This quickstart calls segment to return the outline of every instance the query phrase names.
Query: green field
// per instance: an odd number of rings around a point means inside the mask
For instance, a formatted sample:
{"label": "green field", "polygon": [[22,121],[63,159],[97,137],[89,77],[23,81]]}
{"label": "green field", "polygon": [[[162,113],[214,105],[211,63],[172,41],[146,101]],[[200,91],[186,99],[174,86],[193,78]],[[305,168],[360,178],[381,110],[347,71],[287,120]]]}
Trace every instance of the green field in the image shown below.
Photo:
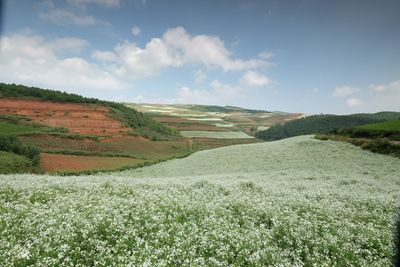
{"label": "green field", "polygon": [[379,123],[365,125],[358,127],[360,128],[368,130],[387,131],[400,131],[400,120],[390,120],[392,121],[387,121]]}
{"label": "green field", "polygon": [[6,266],[111,266],[364,266],[390,266],[394,254],[392,247],[395,215],[400,203],[400,159],[372,153],[346,143],[317,140],[307,135],[274,142],[234,146],[198,152],[188,157],[134,170],[88,176],[64,177],[29,175],[0,175],[0,266]]}
{"label": "green field", "polygon": [[27,158],[21,155],[18,155],[14,153],[10,152],[0,151],[0,174],[15,173],[20,173],[33,172],[34,167],[32,167],[32,162]]}
{"label": "green field", "polygon": [[35,125],[15,124],[14,123],[2,122],[0,120],[0,132],[6,134],[16,135],[25,134],[40,133],[55,132],[56,128],[47,127]]}

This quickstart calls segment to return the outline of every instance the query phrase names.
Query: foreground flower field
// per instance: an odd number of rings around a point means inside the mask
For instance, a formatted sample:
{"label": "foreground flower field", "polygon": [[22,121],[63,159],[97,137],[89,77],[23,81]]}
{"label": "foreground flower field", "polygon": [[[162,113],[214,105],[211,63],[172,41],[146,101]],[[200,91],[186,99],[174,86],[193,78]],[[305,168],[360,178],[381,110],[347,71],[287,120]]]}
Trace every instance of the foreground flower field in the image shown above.
{"label": "foreground flower field", "polygon": [[136,170],[90,176],[66,177],[22,175],[0,175],[0,266],[9,266],[191,266],[390,266],[393,255],[394,221],[400,202],[400,159],[371,153],[345,143],[315,140],[308,135],[269,143],[235,146],[199,152],[187,158],[170,161]]}

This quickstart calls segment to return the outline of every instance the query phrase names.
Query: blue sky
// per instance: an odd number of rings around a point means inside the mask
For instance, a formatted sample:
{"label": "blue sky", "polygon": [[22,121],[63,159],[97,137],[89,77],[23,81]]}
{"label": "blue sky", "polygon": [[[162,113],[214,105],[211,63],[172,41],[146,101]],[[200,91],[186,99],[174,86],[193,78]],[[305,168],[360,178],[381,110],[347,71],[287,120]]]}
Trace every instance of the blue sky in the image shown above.
{"label": "blue sky", "polygon": [[400,15],[400,2],[396,0],[370,1],[333,1],[315,0],[293,1],[178,1],[134,0],[46,0],[40,1],[12,0],[4,1],[4,9],[1,41],[0,81],[64,90],[88,96],[117,101],[161,103],[189,103],[231,105],[260,109],[312,113],[337,113],[341,114],[387,110],[400,110]]}

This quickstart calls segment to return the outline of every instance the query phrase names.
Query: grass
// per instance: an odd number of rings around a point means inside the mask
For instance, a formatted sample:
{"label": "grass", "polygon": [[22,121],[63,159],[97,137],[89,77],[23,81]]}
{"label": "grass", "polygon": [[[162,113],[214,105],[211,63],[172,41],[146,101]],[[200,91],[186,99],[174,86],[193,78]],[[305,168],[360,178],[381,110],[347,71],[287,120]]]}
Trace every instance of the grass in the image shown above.
{"label": "grass", "polygon": [[394,239],[395,215],[400,203],[399,159],[365,151],[346,143],[316,140],[308,135],[275,142],[227,147],[195,153],[185,159],[173,160],[142,168],[120,172],[74,177],[19,175],[0,176],[0,266],[42,265],[47,266],[128,266],[377,266],[390,266],[394,253],[392,245]]}
{"label": "grass", "polygon": [[368,130],[387,131],[400,131],[400,118],[399,120],[395,120],[387,121],[379,123],[363,125],[364,126],[359,126],[359,128]]}
{"label": "grass", "polygon": [[56,128],[35,125],[21,124],[17,124],[5,122],[0,122],[0,133],[15,135],[31,134],[42,133],[56,132],[60,130]]}
{"label": "grass", "polygon": [[17,173],[25,173],[38,172],[37,168],[32,166],[32,161],[27,158],[23,156],[10,152],[0,151],[0,174]]}

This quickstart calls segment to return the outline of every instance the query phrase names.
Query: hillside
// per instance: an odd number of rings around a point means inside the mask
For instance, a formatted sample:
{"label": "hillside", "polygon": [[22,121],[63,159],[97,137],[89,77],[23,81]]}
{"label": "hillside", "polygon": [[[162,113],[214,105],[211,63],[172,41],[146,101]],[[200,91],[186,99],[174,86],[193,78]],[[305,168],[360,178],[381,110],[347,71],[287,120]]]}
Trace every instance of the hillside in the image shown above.
{"label": "hillside", "polygon": [[350,127],[374,123],[390,120],[394,120],[400,118],[400,112],[381,112],[377,113],[371,114],[364,113],[366,114],[336,115],[314,115],[280,124],[275,125],[266,130],[256,133],[256,137],[268,141],[277,140],[290,137],[309,134],[314,134],[321,133],[319,134],[327,133],[335,129]]}
{"label": "hillside", "polygon": [[[260,126],[272,124],[276,122],[296,118],[298,114],[276,114],[265,111],[250,110],[233,107],[204,106],[186,105],[177,107],[161,105],[128,105],[90,98],[58,91],[20,85],[0,83],[0,133],[17,137],[24,145],[38,148],[41,152],[39,161],[32,170],[38,172],[57,172],[66,174],[73,172],[92,172],[100,170],[115,170],[145,165],[171,158],[187,156],[190,152],[236,144],[257,143],[262,141],[251,136],[253,130]],[[164,111],[175,111],[179,116],[167,115]],[[24,172],[25,168],[20,168],[20,172]],[[3,167],[0,172],[7,172]]]}
{"label": "hillside", "polygon": [[184,136],[193,140],[195,147],[204,148],[213,148],[233,144],[256,143],[262,141],[253,137],[257,131],[266,129],[277,123],[282,123],[296,119],[302,115],[298,113],[285,113],[246,109],[238,107],[227,106],[223,107],[219,106],[197,105],[173,104],[126,104],[144,113],[161,123],[180,132]]}
{"label": "hillside", "polygon": [[392,120],[379,123],[363,125],[358,128],[369,130],[384,131],[400,131],[400,119],[396,120]]}
{"label": "hillside", "polygon": [[390,266],[394,253],[392,249],[394,220],[400,198],[400,185],[398,181],[400,159],[368,152],[346,143],[316,140],[308,135],[274,142],[226,147],[198,152],[184,159],[177,159],[151,166],[119,173],[72,177],[21,175],[0,176],[0,203],[4,203],[0,213],[3,230],[0,240],[0,266],[10,266],[36,264],[62,265],[67,262],[72,265],[126,265],[211,266]]}
{"label": "hillside", "polygon": [[317,135],[317,138],[324,140],[328,139],[340,141],[348,142],[361,147],[362,148],[373,152],[400,157],[400,120],[390,120],[379,123],[367,124],[361,126],[336,129],[324,135]]}
{"label": "hillside", "polygon": [[[33,87],[29,87],[21,85],[9,84],[0,83],[0,97],[28,98],[37,100],[52,101],[59,103],[93,104],[103,108],[102,112],[109,112],[116,119],[127,126],[130,127],[139,134],[150,136],[168,135],[175,134],[168,128],[164,127],[139,111],[138,113],[135,109],[129,108],[122,104],[90,98],[83,97],[79,95],[62,92],[54,90],[50,90]],[[66,107],[64,111],[68,112],[68,107]],[[105,107],[109,110],[104,110]],[[6,102],[3,99],[2,102]]]}
{"label": "hillside", "polygon": [[[0,133],[16,139],[25,146],[34,147],[41,152],[39,159],[34,162],[20,153],[18,157],[11,155],[6,156],[10,159],[5,166],[0,168],[0,173],[19,172],[31,171],[40,172],[58,172],[108,170],[139,166],[168,158],[183,156],[190,152],[187,147],[187,142],[175,131],[155,121],[148,116],[124,105],[57,91],[19,85],[0,83]],[[17,166],[29,162],[35,168],[21,168]],[[10,164],[16,166],[10,168]]]}

